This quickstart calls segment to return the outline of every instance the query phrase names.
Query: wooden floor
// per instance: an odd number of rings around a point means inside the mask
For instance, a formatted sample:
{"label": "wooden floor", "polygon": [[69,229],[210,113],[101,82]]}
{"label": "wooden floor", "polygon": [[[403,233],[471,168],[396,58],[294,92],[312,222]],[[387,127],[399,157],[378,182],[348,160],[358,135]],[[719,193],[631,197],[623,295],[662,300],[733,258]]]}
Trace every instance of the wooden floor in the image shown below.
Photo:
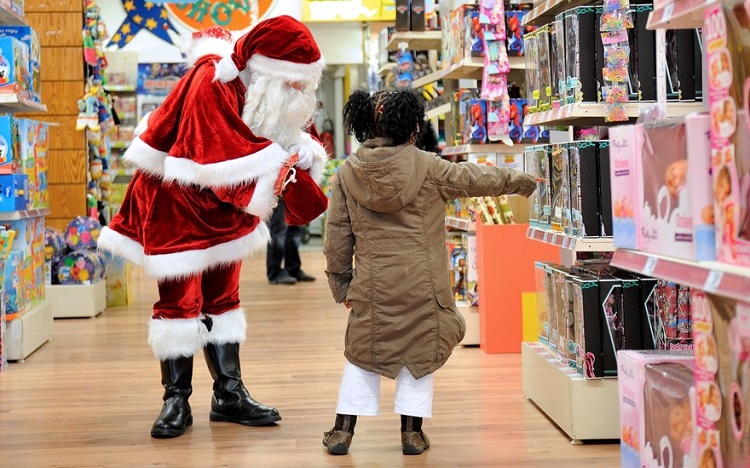
{"label": "wooden floor", "polygon": [[153,283],[135,275],[136,303],[126,308],[110,308],[95,319],[56,319],[53,339],[21,363],[14,363],[0,375],[0,467],[198,466],[307,467],[367,466],[512,467],[619,467],[619,446],[613,444],[569,445],[569,440],[522,395],[520,355],[488,355],[477,348],[458,348],[445,366],[435,374],[434,415],[423,426],[433,445],[423,456],[404,457],[400,452],[399,418],[393,412],[394,381],[382,380],[381,416],[359,419],[349,456],[331,457],[321,444],[322,433],[332,426],[340,376],[343,366],[343,334],[347,317],[344,307],[333,304],[324,279],[322,253],[314,248],[303,251],[304,270],[318,277],[318,282],[286,286],[266,283],[263,255],[245,262],[241,290],[248,321],[248,340],[241,350],[244,382],[256,400],[278,407],[283,419],[276,427],[254,428],[208,421],[211,392],[210,377],[200,356],[196,358],[192,404],[195,425],[178,439],[158,440],[150,438],[149,429],[162,404],[159,367],[147,344],[147,320],[157,292]]}

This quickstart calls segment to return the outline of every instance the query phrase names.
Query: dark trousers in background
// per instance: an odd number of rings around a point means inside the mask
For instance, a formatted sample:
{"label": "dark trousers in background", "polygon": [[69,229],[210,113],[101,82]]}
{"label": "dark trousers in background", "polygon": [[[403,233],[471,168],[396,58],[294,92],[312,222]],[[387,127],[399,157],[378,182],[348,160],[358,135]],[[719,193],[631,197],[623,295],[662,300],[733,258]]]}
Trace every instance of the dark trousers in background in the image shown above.
{"label": "dark trousers in background", "polygon": [[301,272],[301,262],[299,254],[299,247],[301,243],[303,231],[301,226],[291,226],[286,223],[285,218],[285,209],[284,202],[280,200],[270,219],[268,224],[271,240],[267,248],[267,277],[269,281],[274,281],[287,276],[298,277]]}

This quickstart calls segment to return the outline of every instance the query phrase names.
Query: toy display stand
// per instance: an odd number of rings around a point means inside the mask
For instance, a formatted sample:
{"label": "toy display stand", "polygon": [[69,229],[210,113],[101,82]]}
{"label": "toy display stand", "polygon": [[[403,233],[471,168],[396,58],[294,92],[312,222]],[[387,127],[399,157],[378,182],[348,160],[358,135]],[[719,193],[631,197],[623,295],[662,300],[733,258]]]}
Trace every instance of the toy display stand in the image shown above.
{"label": "toy display stand", "polygon": [[106,281],[102,280],[95,283],[86,285],[46,285],[46,296],[51,305],[53,318],[77,318],[94,317],[98,315],[106,309],[107,302],[106,297]]}
{"label": "toy display stand", "polygon": [[586,379],[549,352],[540,343],[522,343],[523,390],[526,398],[530,400],[571,439],[571,444],[577,445],[589,440],[614,440],[620,438],[620,430],[618,407],[618,379]]}
{"label": "toy display stand", "polygon": [[40,301],[33,302],[28,310],[20,314],[18,318],[11,321],[7,322],[6,336],[7,342],[7,357],[9,361],[22,361],[45,343],[51,339],[53,325],[52,308],[49,300],[45,299]]}

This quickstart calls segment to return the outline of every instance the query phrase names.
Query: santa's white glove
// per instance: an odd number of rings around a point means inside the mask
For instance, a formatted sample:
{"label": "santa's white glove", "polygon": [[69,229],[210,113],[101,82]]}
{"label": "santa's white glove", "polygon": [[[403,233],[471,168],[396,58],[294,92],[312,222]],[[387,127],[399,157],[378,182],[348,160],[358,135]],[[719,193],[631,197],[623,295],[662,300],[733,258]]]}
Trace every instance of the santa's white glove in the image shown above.
{"label": "santa's white glove", "polygon": [[289,149],[289,154],[297,154],[299,159],[296,166],[303,170],[308,170],[312,167],[313,161],[313,150],[306,145],[292,145]]}

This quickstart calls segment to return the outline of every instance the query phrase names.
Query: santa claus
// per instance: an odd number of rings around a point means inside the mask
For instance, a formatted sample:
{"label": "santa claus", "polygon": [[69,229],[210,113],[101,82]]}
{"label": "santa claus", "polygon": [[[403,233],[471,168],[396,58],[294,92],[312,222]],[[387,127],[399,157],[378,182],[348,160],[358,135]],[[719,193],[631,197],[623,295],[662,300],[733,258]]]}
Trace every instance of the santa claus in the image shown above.
{"label": "santa claus", "polygon": [[305,224],[319,215],[326,207],[325,197],[315,183],[321,178],[326,154],[310,124],[317,102],[315,94],[325,63],[310,31],[302,23],[286,15],[261,22],[234,43],[229,32],[218,27],[194,34],[186,54],[191,67],[158,109],[146,116],[136,130],[136,136],[123,158],[138,168],[120,210],[99,238],[99,248],[127,258],[158,280],[159,297],[149,324],[149,343],[161,365],[164,405],[150,432],[154,438],[167,438],[182,435],[193,420],[188,399],[192,391],[193,356],[202,348],[214,383],[210,419],[252,426],[273,424],[281,419],[278,410],[253,400],[241,380],[239,346],[246,338],[246,320],[238,298],[241,260],[254,252],[265,248],[270,236],[264,221],[271,213],[280,194],[291,208],[290,221]]}

